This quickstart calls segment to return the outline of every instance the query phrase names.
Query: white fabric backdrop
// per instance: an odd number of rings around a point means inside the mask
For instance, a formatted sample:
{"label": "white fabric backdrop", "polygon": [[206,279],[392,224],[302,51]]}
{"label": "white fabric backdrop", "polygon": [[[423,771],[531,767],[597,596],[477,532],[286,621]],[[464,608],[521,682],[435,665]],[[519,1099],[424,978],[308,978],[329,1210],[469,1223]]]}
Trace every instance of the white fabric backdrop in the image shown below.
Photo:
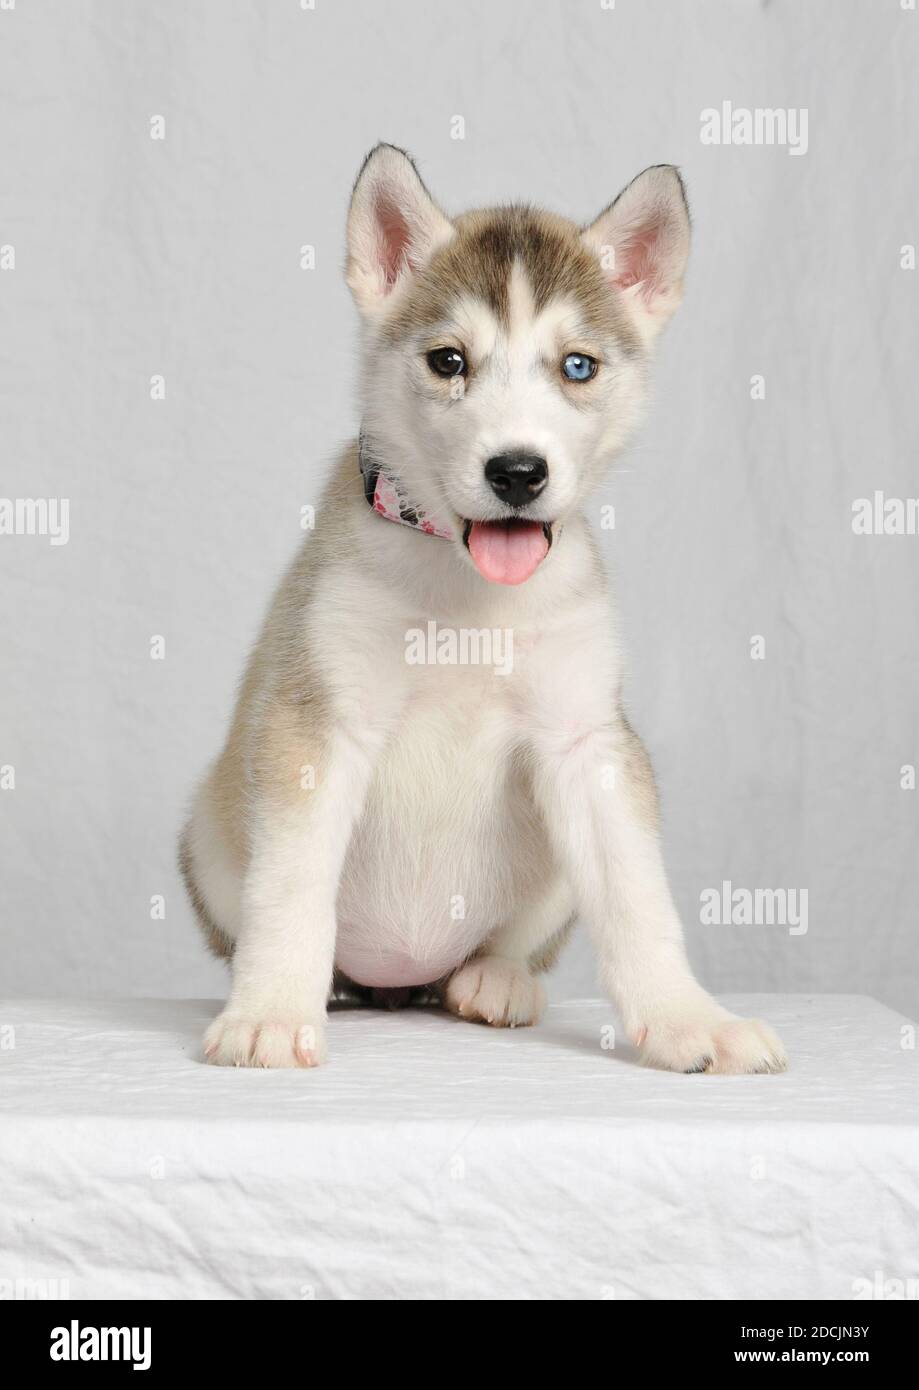
{"label": "white fabric backdrop", "polygon": [[[15,768],[15,786],[2,789],[0,985],[5,992],[203,995],[223,989],[223,971],[205,958],[174,871],[174,840],[191,784],[220,742],[249,641],[331,457],[354,429],[354,314],[340,275],[346,197],[363,153],[381,137],[408,147],[448,210],[518,197],[589,219],[645,164],[672,160],[685,172],[696,226],[687,300],[663,343],[653,419],[596,504],[615,503],[617,526],[602,539],[617,578],[632,661],[628,705],[655,758],[665,806],[668,863],[701,973],[713,988],[866,991],[913,1015],[919,998],[917,792],[901,788],[901,767],[919,762],[918,536],[854,536],[850,509],[856,497],[916,495],[918,273],[901,267],[901,246],[919,241],[919,15],[894,0],[751,0],[489,3],[485,0],[316,1],[160,0],[157,4],[9,1],[0,9],[0,247],[15,247],[15,267],[0,270],[0,496],[70,498],[69,544],[34,535],[0,536],[0,768]],[[808,108],[808,150],[701,145],[700,113],[729,99],[737,107]],[[808,890],[808,928],[702,925],[699,894],[727,880],[739,887]],[[593,964],[581,938],[554,977],[555,996],[593,991]],[[316,247],[316,269],[300,269],[301,245]],[[153,375],[165,377],[166,400],[150,400]],[[765,377],[765,400],[751,400],[752,375]],[[752,636],[765,637],[765,660],[750,659]],[[150,659],[153,636],[165,638],[165,660]],[[165,919],[150,919],[154,896],[165,897]],[[149,138],[157,114],[167,138]]]}
{"label": "white fabric backdrop", "polygon": [[786,1076],[692,1077],[641,1069],[623,1038],[610,1050],[611,1008],[599,1000],[556,1004],[535,1031],[472,1028],[441,1011],[332,1010],[329,1065],[311,1073],[206,1067],[200,1059],[200,1038],[215,1001],[0,1000],[0,1017],[17,1044],[0,1052],[0,1298],[22,1297],[16,1282],[36,1281],[47,1297],[94,1299],[773,1299],[894,1297],[919,1287],[919,1109],[919,1054],[903,1045],[904,1019],[863,997],[743,995],[726,1000],[742,1014],[768,1013],[795,1060]]}

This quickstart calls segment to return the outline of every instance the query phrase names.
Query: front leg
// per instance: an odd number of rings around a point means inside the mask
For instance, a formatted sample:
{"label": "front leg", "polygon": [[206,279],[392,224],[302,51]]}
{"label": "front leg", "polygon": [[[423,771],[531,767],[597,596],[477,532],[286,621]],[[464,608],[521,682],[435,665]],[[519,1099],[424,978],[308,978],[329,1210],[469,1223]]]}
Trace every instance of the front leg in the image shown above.
{"label": "front leg", "polygon": [[361,810],[383,734],[365,725],[356,732],[337,726],[326,732],[303,726],[303,716],[295,711],[275,711],[259,750],[252,815],[252,853],[243,888],[242,921],[234,957],[232,990],[227,1005],[205,1035],[205,1055],[214,1064],[271,1067],[312,1067],[323,1061],[326,1055],[325,1024],[335,953],[337,889],[350,836]]}
{"label": "front leg", "polygon": [[652,770],[644,747],[621,715],[609,722],[559,730],[544,725],[538,729],[535,746],[537,795],[561,860],[569,875],[581,910],[591,927],[598,954],[601,980],[618,1009],[627,1034],[647,1064],[681,1072],[772,1072],[784,1070],[786,1060],[782,1045],[767,1024],[737,1018],[717,1003],[696,981],[686,957],[681,925],[666,878],[659,846],[657,804]]}

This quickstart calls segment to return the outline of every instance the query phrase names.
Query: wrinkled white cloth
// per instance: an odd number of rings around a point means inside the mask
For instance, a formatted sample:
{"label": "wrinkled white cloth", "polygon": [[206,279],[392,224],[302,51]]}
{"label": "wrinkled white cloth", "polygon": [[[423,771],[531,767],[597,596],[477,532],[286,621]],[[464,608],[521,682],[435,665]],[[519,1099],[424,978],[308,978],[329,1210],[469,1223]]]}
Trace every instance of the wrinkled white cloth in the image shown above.
{"label": "wrinkled white cloth", "polygon": [[724,1001],[736,1010],[769,1018],[790,1050],[788,1075],[732,1078],[670,1075],[640,1068],[626,1045],[612,1047],[614,1016],[602,1000],[553,1005],[539,1028],[506,1032],[460,1021],[435,1010],[336,1010],[331,1019],[329,1064],[318,1071],[278,1072],[215,1069],[201,1063],[200,1034],[218,1006],[204,1001],[9,1001],[0,1006],[0,1293],[26,1282],[76,1298],[469,1299],[851,1298],[886,1279],[919,1279],[919,1069],[908,1021],[870,999],[850,996],[745,996]]}

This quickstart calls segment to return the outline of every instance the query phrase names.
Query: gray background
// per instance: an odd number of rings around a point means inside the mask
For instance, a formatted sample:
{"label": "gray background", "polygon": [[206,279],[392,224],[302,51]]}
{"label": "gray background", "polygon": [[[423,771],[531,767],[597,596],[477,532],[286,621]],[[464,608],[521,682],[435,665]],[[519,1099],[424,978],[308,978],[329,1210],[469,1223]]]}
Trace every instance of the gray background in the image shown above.
{"label": "gray background", "polygon": [[[447,210],[521,197],[588,220],[644,165],[672,160],[687,177],[696,230],[686,301],[662,345],[652,419],[596,503],[616,504],[617,530],[602,537],[616,576],[631,655],[628,705],[654,756],[664,797],[667,859],[701,975],[715,989],[862,990],[913,1014],[919,1003],[917,797],[899,786],[901,765],[919,762],[918,537],[852,535],[851,501],[879,489],[899,498],[917,493],[917,273],[900,269],[900,246],[919,241],[919,16],[892,0],[743,0],[522,3],[321,0],[304,12],[296,0],[162,0],[155,3],[20,0],[0,14],[0,244],[15,244],[16,270],[0,272],[0,496],[70,497],[71,540],[59,548],[36,536],[0,537],[0,763],[16,766],[16,790],[2,792],[0,985],[5,992],[200,995],[223,991],[224,971],[204,955],[174,869],[174,839],[192,783],[219,745],[250,640],[331,458],[354,429],[355,314],[340,275],[346,202],[361,156],[381,137],[408,147]],[[729,98],[736,106],[807,107],[810,150],[700,145],[700,112]],[[699,924],[699,893],[726,878],[738,886],[807,888],[809,931]],[[594,970],[583,934],[552,981],[556,996],[594,992]],[[316,246],[316,270],[300,270],[300,245]],[[166,895],[166,920],[149,920],[153,894]],[[166,141],[148,138],[152,115],[166,117]],[[766,400],[750,400],[752,374],[766,376]],[[150,401],[154,373],[166,376],[166,401]],[[149,659],[152,635],[166,637],[166,660]],[[766,637],[766,660],[750,660],[752,635]],[[465,117],[465,140],[450,138],[455,115]]]}

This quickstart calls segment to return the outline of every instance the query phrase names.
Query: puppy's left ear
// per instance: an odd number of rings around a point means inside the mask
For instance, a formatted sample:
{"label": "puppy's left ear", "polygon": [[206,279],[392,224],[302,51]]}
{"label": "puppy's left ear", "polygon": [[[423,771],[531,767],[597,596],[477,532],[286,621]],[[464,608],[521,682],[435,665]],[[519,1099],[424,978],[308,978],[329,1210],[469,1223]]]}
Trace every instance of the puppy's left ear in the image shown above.
{"label": "puppy's left ear", "polygon": [[582,234],[582,241],[596,254],[611,285],[620,292],[643,339],[650,344],[678,306],[682,296],[682,286],[690,245],[690,221],[683,183],[675,166],[661,165],[648,168],[627,185],[616,199]]}
{"label": "puppy's left ear", "polygon": [[375,147],[364,162],[353,191],[347,226],[348,251],[346,277],[359,308],[367,317],[375,317],[437,249],[451,239],[456,229],[430,196],[408,154],[394,146],[382,144]]}

